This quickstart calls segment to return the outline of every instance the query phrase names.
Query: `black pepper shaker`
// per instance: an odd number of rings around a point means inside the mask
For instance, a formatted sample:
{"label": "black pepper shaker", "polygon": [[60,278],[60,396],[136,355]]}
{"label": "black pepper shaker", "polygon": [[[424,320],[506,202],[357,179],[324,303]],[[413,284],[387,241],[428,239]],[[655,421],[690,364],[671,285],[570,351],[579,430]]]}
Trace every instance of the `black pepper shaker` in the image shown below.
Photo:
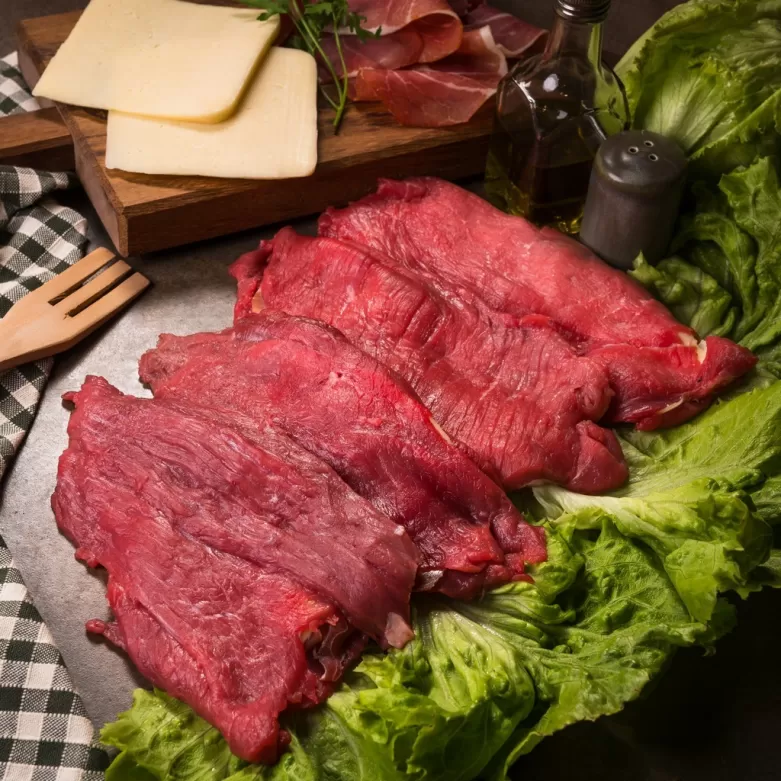
{"label": "black pepper shaker", "polygon": [[650,264],[663,258],[671,239],[685,183],[687,161],[682,149],[671,139],[651,131],[631,130],[613,135],[605,140],[598,151],[591,174],[580,234],[580,240],[611,265],[628,270],[641,251]]}

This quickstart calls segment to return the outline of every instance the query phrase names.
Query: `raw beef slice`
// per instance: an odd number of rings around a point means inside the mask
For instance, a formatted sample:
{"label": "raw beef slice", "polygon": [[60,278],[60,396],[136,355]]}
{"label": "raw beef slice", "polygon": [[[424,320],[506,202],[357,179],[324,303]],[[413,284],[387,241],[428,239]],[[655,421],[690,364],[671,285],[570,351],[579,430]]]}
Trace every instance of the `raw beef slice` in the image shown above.
{"label": "raw beef slice", "polygon": [[[546,317],[536,316],[519,319],[489,312],[463,298],[453,300],[416,277],[389,266],[379,254],[335,240],[299,236],[288,227],[237,266],[238,273],[250,273],[257,280],[268,262],[261,288],[264,304],[270,308],[323,320],[343,332],[349,340],[406,378],[444,430],[465,445],[478,464],[510,490],[541,481],[553,481],[578,491],[597,493],[616,487],[625,481],[628,471],[615,435],[592,422],[603,416],[611,398],[606,372],[587,358],[579,357]],[[244,297],[253,291],[244,287]]]}
{"label": "raw beef slice", "polygon": [[377,192],[342,210],[329,209],[320,218],[320,235],[360,244],[389,256],[400,266],[457,291],[468,290],[488,303],[495,311],[520,316],[542,313],[556,322],[578,351],[606,369],[615,395],[606,420],[635,423],[642,430],[684,422],[710,403],[714,394],[755,366],[755,358],[749,351],[722,337],[709,337],[699,343],[693,330],[677,322],[666,308],[627,275],[603,263],[582,245],[552,229],[539,229],[522,218],[506,215],[475,195],[437,178],[422,178],[403,181],[382,181]]}
{"label": "raw beef slice", "polygon": [[232,329],[217,334],[207,333],[184,337],[162,335],[158,347],[141,358],[140,373],[158,398],[206,405],[250,416],[261,426],[276,426],[305,448],[324,460],[359,494],[406,529],[422,554],[417,587],[468,598],[495,584],[524,577],[524,563],[545,560],[544,532],[527,525],[500,488],[444,437],[425,408],[409,393],[405,383],[331,329],[311,321],[270,312],[244,318]]}
{"label": "raw beef slice", "polygon": [[77,556],[91,566],[105,566],[109,575],[108,595],[115,622],[92,621],[89,627],[125,649],[147,679],[190,705],[223,733],[235,754],[251,761],[274,761],[285,738],[279,735],[277,715],[288,706],[305,707],[322,701],[364,644],[359,629],[383,643],[401,646],[409,639],[408,601],[416,570],[416,552],[405,531],[350,490],[330,468],[278,432],[214,412],[186,409],[177,404],[125,396],[102,379],[91,377],[79,392],[67,397],[77,405],[69,423],[69,446],[61,458],[53,505],[59,527],[77,546]]}

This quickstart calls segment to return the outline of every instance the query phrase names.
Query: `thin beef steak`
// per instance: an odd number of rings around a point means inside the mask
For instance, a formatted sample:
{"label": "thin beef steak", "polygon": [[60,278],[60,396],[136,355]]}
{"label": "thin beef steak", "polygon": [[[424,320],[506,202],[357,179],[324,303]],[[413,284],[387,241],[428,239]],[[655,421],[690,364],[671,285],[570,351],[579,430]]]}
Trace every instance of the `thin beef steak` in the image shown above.
{"label": "thin beef steak", "polygon": [[405,383],[369,356],[349,344],[343,336],[319,323],[272,312],[246,317],[233,328],[218,334],[198,334],[186,337],[162,336],[157,348],[141,358],[140,373],[159,399],[177,399],[186,404],[205,405],[252,417],[260,427],[275,426],[329,465],[359,494],[406,529],[422,554],[418,587],[460,597],[477,596],[484,588],[524,576],[524,563],[545,560],[544,532],[527,525],[500,488],[444,437],[425,408],[409,393]]}
{"label": "thin beef steak", "polygon": [[[487,311],[463,298],[447,297],[417,277],[386,264],[382,255],[337,240],[299,236],[287,227],[256,253],[239,262],[233,273],[253,275],[257,282],[267,262],[261,289],[264,304],[271,308],[323,320],[343,332],[349,340],[405,377],[448,434],[464,444],[480,466],[511,490],[540,481],[553,481],[578,491],[596,493],[617,487],[627,478],[627,468],[614,434],[592,422],[603,416],[612,397],[605,371],[587,358],[579,357],[547,317],[533,316],[520,319]],[[242,306],[252,291],[244,279]]]}
{"label": "thin beef steak", "polygon": [[69,423],[70,445],[61,458],[53,506],[60,529],[77,545],[77,556],[91,566],[104,566],[109,572],[109,597],[116,623],[90,622],[90,627],[124,648],[147,678],[187,703],[222,731],[235,753],[248,760],[273,761],[281,748],[277,715],[289,705],[306,706],[322,701],[364,644],[359,629],[383,643],[401,646],[409,639],[408,601],[416,570],[416,552],[405,531],[350,490],[328,466],[273,429],[259,430],[256,424],[202,409],[188,410],[175,403],[125,396],[101,378],[91,377],[79,392],[67,397],[77,405]]}
{"label": "thin beef steak", "polygon": [[639,429],[652,429],[685,421],[709,404],[714,394],[754,366],[756,358],[747,350],[721,337],[710,337],[698,343],[695,332],[675,320],[668,310],[628,276],[606,265],[577,242],[551,229],[538,229],[524,219],[506,215],[477,196],[447,182],[432,177],[402,181],[382,181],[377,192],[342,210],[329,209],[320,218],[320,235],[350,241],[384,253],[401,267],[450,287],[455,292],[467,290],[485,300],[494,310],[518,316],[542,313],[557,322],[580,354],[587,355],[606,369],[615,395],[606,420],[635,423]]}

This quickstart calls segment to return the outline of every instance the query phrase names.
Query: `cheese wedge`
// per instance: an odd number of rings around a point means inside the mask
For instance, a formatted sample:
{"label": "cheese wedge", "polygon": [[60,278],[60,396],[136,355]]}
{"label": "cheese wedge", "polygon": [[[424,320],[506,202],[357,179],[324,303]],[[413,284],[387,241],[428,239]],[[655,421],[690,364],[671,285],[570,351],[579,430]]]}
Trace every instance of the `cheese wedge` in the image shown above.
{"label": "cheese wedge", "polygon": [[206,123],[222,121],[233,113],[259,63],[274,41],[279,27],[279,16],[259,23],[256,11],[196,4],[179,0],[92,0],[71,33],[50,62],[34,90],[34,95],[81,106]]}
{"label": "cheese wedge", "polygon": [[156,120],[113,111],[109,113],[107,131],[106,166],[113,169],[151,174],[196,175],[237,178],[272,179],[308,176],[314,171],[317,160],[317,69],[315,59],[309,54],[300,50],[272,47],[235,115],[223,123],[210,125]]}

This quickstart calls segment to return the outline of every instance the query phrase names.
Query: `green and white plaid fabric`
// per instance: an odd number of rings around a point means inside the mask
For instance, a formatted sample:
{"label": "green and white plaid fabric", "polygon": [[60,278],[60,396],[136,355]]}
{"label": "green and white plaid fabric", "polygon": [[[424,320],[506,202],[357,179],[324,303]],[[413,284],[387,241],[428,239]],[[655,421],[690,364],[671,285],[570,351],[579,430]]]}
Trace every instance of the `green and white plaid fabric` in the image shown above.
{"label": "green and white plaid fabric", "polygon": [[[0,536],[0,778],[9,781],[99,781],[108,762],[107,754],[95,745],[93,729],[52,638],[34,605],[3,541]],[[57,204],[49,195],[75,183],[69,174],[39,172],[23,168],[0,166],[0,318],[26,293],[32,291],[82,257],[87,244],[85,219],[73,210]],[[49,359],[0,373],[0,479],[31,425],[41,393],[53,364]],[[38,108],[11,59],[0,60],[0,116]]]}
{"label": "green and white plaid fabric", "polygon": [[[0,318],[4,316],[15,302],[68,267],[83,256],[87,243],[85,219],[73,210],[62,206],[47,197],[50,193],[67,188],[73,183],[69,174],[40,172],[24,168],[0,166]],[[52,365],[51,359],[46,359],[0,374],[0,478],[31,425],[40,395]]]}

